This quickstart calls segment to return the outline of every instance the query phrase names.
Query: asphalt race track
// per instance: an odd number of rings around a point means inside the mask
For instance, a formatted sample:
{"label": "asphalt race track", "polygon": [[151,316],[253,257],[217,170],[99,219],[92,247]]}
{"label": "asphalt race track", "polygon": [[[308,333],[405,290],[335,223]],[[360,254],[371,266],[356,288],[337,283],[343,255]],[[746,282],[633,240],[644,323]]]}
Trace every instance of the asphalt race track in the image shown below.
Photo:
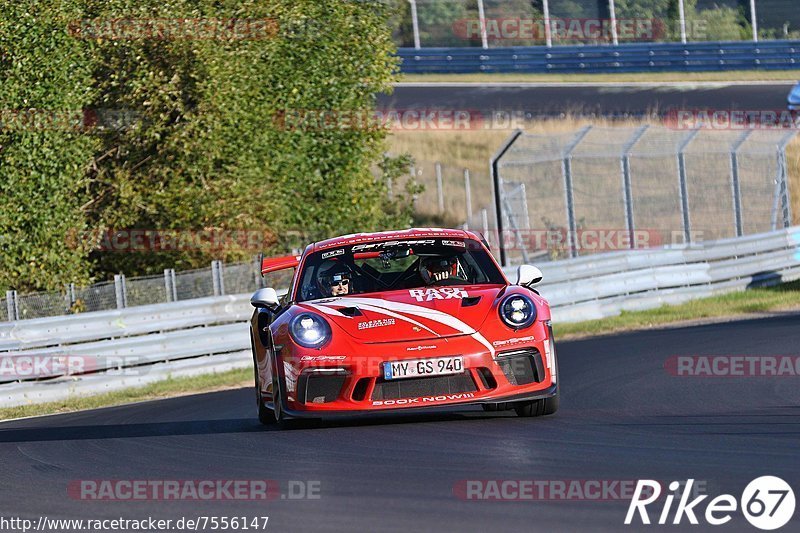
{"label": "asphalt race track", "polygon": [[788,94],[794,83],[786,82],[743,84],[719,83],[654,84],[565,84],[561,85],[511,84],[404,84],[397,87],[391,96],[381,95],[378,100],[378,108],[386,110],[428,109],[477,110],[487,114],[493,111],[520,112],[533,116],[550,116],[562,113],[608,116],[638,116],[655,113],[663,115],[677,109],[700,110],[734,110],[753,111],[786,109]]}
{"label": "asphalt race track", "polygon": [[[622,526],[629,501],[481,501],[458,499],[452,490],[462,480],[512,479],[543,480],[703,480],[711,497],[728,492],[738,499],[749,481],[763,475],[780,476],[796,489],[800,484],[800,377],[739,378],[674,377],[663,368],[672,355],[797,355],[800,314],[685,328],[647,331],[559,344],[562,396],[561,409],[553,418],[529,419],[471,409],[374,418],[288,431],[260,426],[255,418],[252,390],[242,389],[43,418],[0,423],[0,516],[83,518],[171,518],[183,516],[270,516],[268,531],[596,531],[649,531],[659,526]],[[146,501],[124,502],[82,501],[68,496],[68,482],[83,479],[183,480],[212,479],[273,479],[286,486],[290,480],[319,481],[319,499],[301,500],[181,502]],[[739,512],[726,526],[695,525],[693,531],[756,531]],[[800,518],[799,513],[782,531],[799,530]],[[660,515],[661,506],[651,511],[653,521]]]}

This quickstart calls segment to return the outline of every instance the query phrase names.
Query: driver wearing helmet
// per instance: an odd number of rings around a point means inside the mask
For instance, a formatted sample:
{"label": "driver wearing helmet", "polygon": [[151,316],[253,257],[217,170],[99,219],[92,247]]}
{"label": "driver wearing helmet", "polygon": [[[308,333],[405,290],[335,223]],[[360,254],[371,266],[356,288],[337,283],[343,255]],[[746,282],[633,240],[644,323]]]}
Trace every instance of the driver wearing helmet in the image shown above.
{"label": "driver wearing helmet", "polygon": [[335,263],[320,272],[319,279],[320,289],[324,297],[339,296],[349,295],[351,292],[352,273],[346,265],[339,263]]}
{"label": "driver wearing helmet", "polygon": [[446,280],[452,277],[456,277],[458,273],[458,260],[456,256],[439,256],[435,257],[424,258],[420,263],[420,275],[427,286],[437,282]]}

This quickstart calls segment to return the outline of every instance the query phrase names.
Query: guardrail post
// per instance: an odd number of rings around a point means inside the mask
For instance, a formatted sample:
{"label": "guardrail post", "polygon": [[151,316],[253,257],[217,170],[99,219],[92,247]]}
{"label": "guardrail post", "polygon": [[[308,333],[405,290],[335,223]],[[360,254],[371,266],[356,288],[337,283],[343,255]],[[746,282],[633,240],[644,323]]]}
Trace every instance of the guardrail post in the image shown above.
{"label": "guardrail post", "polygon": [[68,283],[65,288],[66,312],[70,313],[74,306],[76,302],[75,287],[75,283]]}
{"label": "guardrail post", "polygon": [[644,125],[637,130],[631,139],[627,142],[623,148],[621,161],[623,185],[623,198],[624,202],[627,228],[629,234],[630,248],[634,250],[636,243],[634,234],[635,228],[633,210],[633,203],[632,184],[630,166],[630,153],[635,145],[645,133],[650,125]]}
{"label": "guardrail post", "polygon": [[177,301],[177,296],[176,277],[174,269],[164,269],[164,277],[166,298],[166,302],[173,302]]}
{"label": "guardrail post", "polygon": [[438,211],[441,215],[444,211],[444,197],[443,188],[442,171],[441,164],[437,162],[435,165],[435,171],[437,187]]}
{"label": "guardrail post", "polygon": [[565,148],[562,161],[562,174],[564,182],[565,202],[568,227],[568,239],[571,258],[577,257],[577,227],[575,218],[574,201],[574,192],[572,178],[572,152],[588,133],[592,128],[592,126],[587,126],[579,131],[571,143]]}
{"label": "guardrail post", "polygon": [[732,146],[730,157],[731,159],[731,179],[733,199],[735,231],[737,237],[743,235],[742,206],[741,192],[739,175],[738,154],[738,150],[751,134],[753,130],[747,130],[736,140]]}
{"label": "guardrail post", "polygon": [[114,277],[115,292],[117,309],[122,309],[127,307],[127,294],[126,287],[125,278],[124,274],[116,274]]}
{"label": "guardrail post", "polygon": [[211,263],[213,288],[215,296],[221,296],[225,294],[224,283],[223,264],[221,260],[216,260]]}
{"label": "guardrail post", "polygon": [[19,320],[19,310],[17,296],[17,291],[13,290],[6,290],[6,303],[7,307],[8,321],[14,321]]}
{"label": "guardrail post", "polygon": [[691,131],[684,140],[680,143],[677,154],[679,175],[679,191],[680,195],[682,220],[684,235],[684,244],[691,244],[691,226],[689,209],[686,165],[684,152],[686,148],[698,134],[701,129],[698,128]]}

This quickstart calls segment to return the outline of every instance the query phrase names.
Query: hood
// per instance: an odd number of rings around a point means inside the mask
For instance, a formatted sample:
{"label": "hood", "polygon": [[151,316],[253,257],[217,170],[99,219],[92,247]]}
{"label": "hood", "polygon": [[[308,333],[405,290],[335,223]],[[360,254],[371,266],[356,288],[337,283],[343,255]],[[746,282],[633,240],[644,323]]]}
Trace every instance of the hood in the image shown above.
{"label": "hood", "polygon": [[300,303],[302,307],[319,313],[362,343],[379,343],[427,340],[458,335],[472,335],[476,332],[492,309],[498,294],[506,286],[502,285],[474,285],[468,286],[436,287],[377,293],[367,295],[339,297]]}

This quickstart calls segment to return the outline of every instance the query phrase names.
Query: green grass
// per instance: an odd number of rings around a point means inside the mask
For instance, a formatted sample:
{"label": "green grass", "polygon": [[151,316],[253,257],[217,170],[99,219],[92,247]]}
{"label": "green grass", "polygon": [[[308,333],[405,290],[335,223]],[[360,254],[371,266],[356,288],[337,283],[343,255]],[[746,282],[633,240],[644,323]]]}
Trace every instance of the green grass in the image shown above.
{"label": "green grass", "polygon": [[[800,307],[800,280],[771,288],[755,289],[702,299],[675,306],[665,306],[651,310],[635,312],[624,312],[619,316],[585,322],[554,324],[555,334],[560,339],[564,339],[648,328],[661,325],[701,319],[742,316],[752,313],[786,310]],[[170,379],[143,387],[127,389],[95,396],[73,398],[57,402],[34,404],[0,409],[0,420],[39,415],[62,413],[117,405],[189,394],[194,394],[230,388],[252,386],[252,369],[240,369],[223,373],[184,378]]]}
{"label": "green grass", "polygon": [[749,70],[747,71],[697,72],[622,73],[610,74],[561,74],[555,73],[541,74],[509,73],[441,74],[406,74],[402,76],[402,82],[525,82],[535,83],[540,82],[562,83],[583,82],[715,82],[742,81],[795,81],[800,79],[800,70],[769,71]]}
{"label": "green grass", "polygon": [[632,312],[624,312],[618,316],[582,322],[554,324],[554,332],[558,338],[565,338],[603,334],[630,330],[645,329],[656,326],[685,321],[739,316],[743,315],[784,310],[800,307],[800,280],[774,287],[754,289],[695,300],[680,305],[670,306],[666,305],[651,310]]}
{"label": "green grass", "polygon": [[61,401],[26,405],[0,409],[0,420],[40,415],[61,413],[105,407],[143,401],[211,391],[248,385],[252,385],[252,369],[246,368],[233,370],[222,373],[201,375],[192,377],[172,378],[142,387],[131,388],[92,396],[70,398]]}

